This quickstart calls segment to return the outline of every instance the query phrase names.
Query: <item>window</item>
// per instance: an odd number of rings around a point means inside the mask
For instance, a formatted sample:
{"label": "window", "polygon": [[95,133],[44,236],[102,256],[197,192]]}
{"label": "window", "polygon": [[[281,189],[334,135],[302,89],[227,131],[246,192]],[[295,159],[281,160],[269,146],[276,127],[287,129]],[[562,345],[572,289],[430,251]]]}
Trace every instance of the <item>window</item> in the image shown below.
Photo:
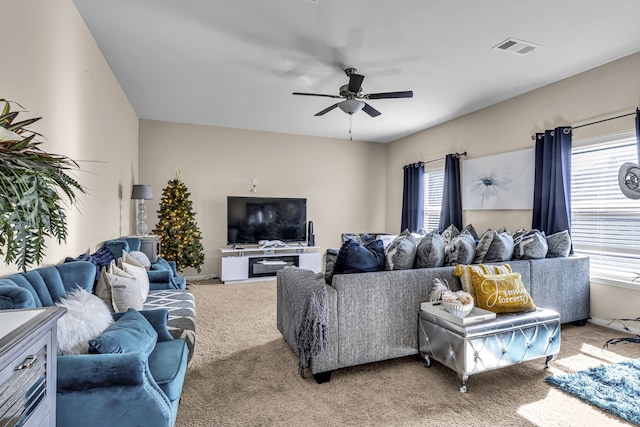
{"label": "window", "polygon": [[618,170],[624,162],[637,162],[637,153],[635,132],[631,131],[575,143],[572,149],[571,199],[572,197],[572,237],[575,253],[590,255],[591,273],[593,277],[629,283],[640,274],[640,200],[632,200],[625,197],[618,186]]}
{"label": "window", "polygon": [[424,178],[424,223],[423,228],[428,232],[434,229],[438,229],[440,217],[444,179],[444,168],[429,171],[425,171]]}

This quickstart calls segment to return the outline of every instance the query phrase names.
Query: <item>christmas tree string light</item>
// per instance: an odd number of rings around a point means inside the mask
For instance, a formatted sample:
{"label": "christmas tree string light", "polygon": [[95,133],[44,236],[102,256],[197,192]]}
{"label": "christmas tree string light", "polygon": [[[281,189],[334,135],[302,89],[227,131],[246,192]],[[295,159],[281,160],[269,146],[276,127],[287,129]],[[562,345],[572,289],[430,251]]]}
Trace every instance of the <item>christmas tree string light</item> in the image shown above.
{"label": "christmas tree string light", "polygon": [[176,177],[169,181],[162,194],[157,225],[153,232],[161,237],[162,242],[160,255],[167,260],[175,261],[177,268],[180,272],[187,267],[194,267],[199,273],[204,262],[204,257],[201,233],[197,225],[192,207],[192,203],[189,198],[190,194],[186,186],[180,179],[180,171],[176,169]]}

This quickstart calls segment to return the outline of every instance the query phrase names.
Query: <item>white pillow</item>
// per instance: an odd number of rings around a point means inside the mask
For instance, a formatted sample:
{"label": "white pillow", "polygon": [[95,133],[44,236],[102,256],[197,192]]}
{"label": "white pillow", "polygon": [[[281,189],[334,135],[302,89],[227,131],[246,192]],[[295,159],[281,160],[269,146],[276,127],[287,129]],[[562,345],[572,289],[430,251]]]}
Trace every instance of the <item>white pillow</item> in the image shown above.
{"label": "white pillow", "polygon": [[67,312],[57,321],[57,342],[59,355],[82,354],[87,354],[89,346],[88,341],[99,336],[110,326],[113,321],[111,314],[107,306],[101,299],[82,288],[70,292],[55,305],[66,308]]}
{"label": "white pillow", "polygon": [[118,267],[136,280],[143,302],[147,299],[150,289],[150,285],[148,276],[147,271],[143,266],[125,261],[123,257],[118,260]]}
{"label": "white pillow", "polygon": [[118,259],[119,263],[121,261],[140,267],[143,267],[144,269],[144,265],[140,262],[131,254],[129,253],[124,250],[122,252],[122,256]]}
{"label": "white pillow", "polygon": [[139,251],[131,251],[129,254],[129,258],[133,258],[134,259],[143,267],[148,270],[151,268],[151,264],[150,260],[147,255],[143,252]]}
{"label": "white pillow", "polygon": [[142,310],[144,301],[140,289],[138,282],[135,278],[116,266],[113,260],[107,268],[103,267],[95,291],[96,295],[102,299],[107,305],[111,305],[113,311],[120,312],[126,312],[129,308],[133,308],[137,310]]}
{"label": "white pillow", "polygon": [[102,266],[101,273],[95,286],[94,292],[106,305],[111,312],[117,311],[114,305],[110,287],[107,281],[106,272],[113,273],[113,268],[115,265],[114,259],[106,266]]}

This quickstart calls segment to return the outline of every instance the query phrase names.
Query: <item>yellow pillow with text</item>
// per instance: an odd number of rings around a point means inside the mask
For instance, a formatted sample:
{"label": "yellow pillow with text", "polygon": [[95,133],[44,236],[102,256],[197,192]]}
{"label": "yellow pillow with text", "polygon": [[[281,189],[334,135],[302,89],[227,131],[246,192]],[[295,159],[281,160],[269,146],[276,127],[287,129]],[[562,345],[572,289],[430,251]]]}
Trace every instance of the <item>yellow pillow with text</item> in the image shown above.
{"label": "yellow pillow with text", "polygon": [[535,311],[536,307],[530,295],[524,287],[520,273],[492,274],[484,274],[471,270],[471,277],[475,293],[475,302],[477,307],[497,313],[507,313],[527,311]]}
{"label": "yellow pillow with text", "polygon": [[475,271],[479,273],[490,274],[494,274],[511,273],[512,271],[510,264],[494,265],[486,265],[482,264],[472,265],[466,265],[460,264],[454,267],[453,275],[460,277],[461,285],[464,291],[470,293],[473,297],[474,293],[471,277],[471,271]]}

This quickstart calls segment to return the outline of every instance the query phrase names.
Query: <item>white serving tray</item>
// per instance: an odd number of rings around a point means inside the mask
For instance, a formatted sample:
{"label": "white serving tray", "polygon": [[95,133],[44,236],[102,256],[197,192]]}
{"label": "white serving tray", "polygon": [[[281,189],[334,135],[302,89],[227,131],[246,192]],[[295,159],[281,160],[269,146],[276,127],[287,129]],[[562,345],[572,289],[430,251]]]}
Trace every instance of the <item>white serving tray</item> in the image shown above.
{"label": "white serving tray", "polygon": [[423,302],[420,306],[421,311],[430,313],[437,317],[445,319],[459,325],[469,325],[491,320],[496,318],[496,313],[476,307],[464,318],[460,318],[448,312],[440,300],[436,302]]}

